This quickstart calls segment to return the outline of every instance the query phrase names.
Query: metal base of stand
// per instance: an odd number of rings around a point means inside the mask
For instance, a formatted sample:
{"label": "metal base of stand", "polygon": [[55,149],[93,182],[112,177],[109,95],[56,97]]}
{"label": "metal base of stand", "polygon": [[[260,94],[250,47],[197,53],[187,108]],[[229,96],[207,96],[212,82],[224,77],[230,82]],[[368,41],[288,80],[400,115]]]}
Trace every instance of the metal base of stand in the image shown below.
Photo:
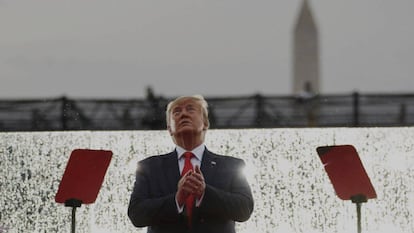
{"label": "metal base of stand", "polygon": [[65,202],[65,206],[70,207],[72,207],[72,211],[71,226],[71,233],[75,233],[76,225],[76,208],[81,206],[82,202],[80,200],[74,199],[70,199],[66,201]]}
{"label": "metal base of stand", "polygon": [[367,202],[367,197],[363,195],[356,195],[351,197],[352,202],[356,204],[357,218],[357,227],[358,233],[360,233],[362,232],[361,225],[361,207],[362,203]]}

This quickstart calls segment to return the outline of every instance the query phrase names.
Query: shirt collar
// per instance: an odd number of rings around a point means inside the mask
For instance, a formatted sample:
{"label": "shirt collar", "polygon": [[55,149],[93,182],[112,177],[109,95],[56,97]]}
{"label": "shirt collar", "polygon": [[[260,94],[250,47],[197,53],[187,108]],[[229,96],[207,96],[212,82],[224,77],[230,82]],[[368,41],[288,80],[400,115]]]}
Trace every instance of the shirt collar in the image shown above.
{"label": "shirt collar", "polygon": [[[205,150],[205,146],[206,145],[202,144],[198,146],[191,151],[199,161],[201,161],[203,156],[203,154]],[[179,146],[176,146],[176,150],[178,158],[179,160],[185,152],[187,152],[188,151]]]}

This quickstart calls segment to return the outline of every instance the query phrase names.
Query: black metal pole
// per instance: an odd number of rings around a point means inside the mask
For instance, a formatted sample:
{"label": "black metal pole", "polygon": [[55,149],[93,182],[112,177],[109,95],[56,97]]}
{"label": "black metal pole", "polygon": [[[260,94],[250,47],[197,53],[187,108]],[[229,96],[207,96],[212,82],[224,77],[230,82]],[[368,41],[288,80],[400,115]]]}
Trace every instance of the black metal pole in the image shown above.
{"label": "black metal pole", "polygon": [[359,99],[359,94],[358,92],[354,92],[353,95],[353,125],[354,127],[358,127],[359,125],[359,104],[360,106]]}
{"label": "black metal pole", "polygon": [[78,207],[74,206],[72,208],[72,218],[71,229],[71,233],[75,233],[76,225],[76,208]]}
{"label": "black metal pole", "polygon": [[264,119],[264,104],[263,97],[259,94],[258,94],[254,96],[255,102],[256,113],[255,120],[255,127],[261,127],[265,124]]}
{"label": "black metal pole", "polygon": [[60,104],[62,105],[61,108],[61,126],[62,130],[67,130],[67,117],[68,111],[67,107],[68,105],[68,101],[66,97],[62,97],[61,100],[62,103]]}
{"label": "black metal pole", "polygon": [[361,203],[357,202],[359,203],[356,203],[357,213],[357,225],[358,233],[361,233]]}
{"label": "black metal pole", "polygon": [[358,233],[360,233],[362,232],[361,223],[361,207],[362,203],[367,202],[368,199],[367,198],[365,195],[360,194],[351,197],[351,201],[356,204],[357,216],[357,227]]}
{"label": "black metal pole", "polygon": [[71,233],[75,233],[76,225],[76,208],[81,206],[82,203],[83,202],[77,199],[70,199],[65,201],[65,206],[70,207],[72,207],[72,213],[71,218],[72,216],[71,223]]}

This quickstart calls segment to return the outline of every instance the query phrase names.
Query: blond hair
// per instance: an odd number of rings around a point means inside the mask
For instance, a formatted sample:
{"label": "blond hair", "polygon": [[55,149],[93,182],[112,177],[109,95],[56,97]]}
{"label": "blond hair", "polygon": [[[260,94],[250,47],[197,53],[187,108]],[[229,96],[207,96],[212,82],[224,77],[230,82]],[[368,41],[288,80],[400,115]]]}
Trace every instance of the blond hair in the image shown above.
{"label": "blond hair", "polygon": [[194,95],[192,96],[184,96],[178,97],[175,99],[169,102],[166,109],[166,120],[167,126],[169,126],[171,121],[170,119],[172,108],[173,106],[182,101],[187,100],[192,100],[200,104],[202,111],[204,123],[209,129],[210,124],[208,116],[208,104],[207,102],[202,95]]}

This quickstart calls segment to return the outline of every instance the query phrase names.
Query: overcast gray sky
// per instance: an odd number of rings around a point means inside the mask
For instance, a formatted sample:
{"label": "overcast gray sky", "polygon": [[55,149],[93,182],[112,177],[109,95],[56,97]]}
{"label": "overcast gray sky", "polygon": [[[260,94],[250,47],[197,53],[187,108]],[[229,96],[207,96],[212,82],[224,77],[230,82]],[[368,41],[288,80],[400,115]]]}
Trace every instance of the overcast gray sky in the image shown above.
{"label": "overcast gray sky", "polygon": [[[202,94],[207,96],[248,95],[259,93],[270,95],[291,95],[292,42],[292,31],[302,0],[0,0],[0,98],[24,98],[55,97],[65,95],[73,97],[122,98],[140,98],[145,96],[145,87],[151,85],[156,93],[165,96],[173,96],[185,94]],[[410,0],[312,0],[310,4],[319,28],[321,53],[321,94],[349,93],[353,91],[391,93],[414,93],[414,1]]]}

